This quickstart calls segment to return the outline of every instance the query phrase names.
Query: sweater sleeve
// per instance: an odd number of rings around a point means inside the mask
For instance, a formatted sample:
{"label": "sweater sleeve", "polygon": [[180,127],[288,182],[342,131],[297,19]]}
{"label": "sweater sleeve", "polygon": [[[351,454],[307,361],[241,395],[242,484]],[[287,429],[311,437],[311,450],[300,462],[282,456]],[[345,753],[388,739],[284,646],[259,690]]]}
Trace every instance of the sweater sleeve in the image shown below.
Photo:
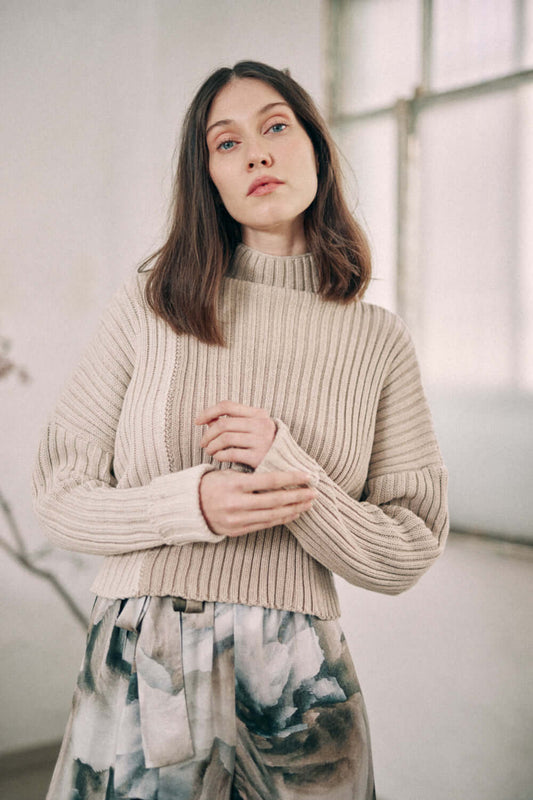
{"label": "sweater sleeve", "polygon": [[124,397],[132,375],[140,316],[146,312],[140,301],[140,289],[135,278],[119,290],[105,312],[96,335],[64,390],[40,443],[33,479],[34,508],[51,541],[62,548],[93,554],[112,555],[167,545],[180,545],[198,541],[218,542],[225,538],[210,532],[201,511],[199,500],[199,483],[203,474],[212,467],[206,464],[155,477],[144,485],[118,489],[114,471],[114,441]]}
{"label": "sweater sleeve", "polygon": [[433,429],[429,408],[422,388],[419,369],[413,344],[402,322],[400,333],[391,352],[379,398],[373,436],[372,451],[362,498],[356,499],[337,485],[298,444],[283,421],[277,420],[278,429],[273,445],[258,467],[259,471],[296,468],[310,473],[318,493],[312,508],[287,526],[305,550],[318,561],[354,585],[387,594],[397,594],[411,587],[432,564],[443,550],[448,530],[447,477]]}

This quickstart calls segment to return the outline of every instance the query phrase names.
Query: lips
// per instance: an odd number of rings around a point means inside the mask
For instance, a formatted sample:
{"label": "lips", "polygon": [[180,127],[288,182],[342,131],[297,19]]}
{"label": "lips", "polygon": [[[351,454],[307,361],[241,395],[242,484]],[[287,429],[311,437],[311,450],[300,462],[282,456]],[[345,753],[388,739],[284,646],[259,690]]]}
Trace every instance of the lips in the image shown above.
{"label": "lips", "polygon": [[269,193],[275,189],[277,185],[281,185],[284,182],[272,176],[263,176],[255,179],[250,186],[247,193],[247,196],[253,195],[258,196]]}

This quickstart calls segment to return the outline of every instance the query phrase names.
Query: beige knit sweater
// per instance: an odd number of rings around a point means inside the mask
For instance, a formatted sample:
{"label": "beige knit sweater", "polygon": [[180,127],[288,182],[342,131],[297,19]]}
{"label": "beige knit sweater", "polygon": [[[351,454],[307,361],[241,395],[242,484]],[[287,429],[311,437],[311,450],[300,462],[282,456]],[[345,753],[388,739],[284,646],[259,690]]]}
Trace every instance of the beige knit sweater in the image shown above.
{"label": "beige knit sweater", "polygon": [[[412,586],[442,552],[447,532],[446,477],[424,395],[412,342],[402,320],[382,308],[360,302],[345,305],[323,300],[317,293],[317,280],[311,256],[269,257],[240,244],[222,291],[219,307],[228,348],[202,344],[190,336],[178,336],[149,310],[144,298],[145,275],[137,275],[117,293],[104,316],[97,335],[63,393],[42,440],[34,476],[35,507],[53,542],[64,548],[106,556],[92,589],[109,598],[146,595],[171,595],[294,610],[329,619],[340,614],[331,570],[357,586],[394,595]],[[208,529],[199,506],[198,482],[206,470],[219,467],[199,446],[204,429],[193,424],[197,413],[224,398],[267,409],[278,425],[275,441],[257,470],[302,469],[313,475],[319,491],[312,509],[290,524],[235,538],[220,537]]]}

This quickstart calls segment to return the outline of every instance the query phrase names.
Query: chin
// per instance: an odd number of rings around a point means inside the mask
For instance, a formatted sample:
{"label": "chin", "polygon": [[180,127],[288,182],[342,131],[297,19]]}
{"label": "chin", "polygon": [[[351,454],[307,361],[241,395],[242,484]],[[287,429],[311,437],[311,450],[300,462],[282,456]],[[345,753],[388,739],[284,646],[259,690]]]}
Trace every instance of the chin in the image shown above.
{"label": "chin", "polygon": [[250,218],[240,224],[249,228],[264,232],[280,230],[283,230],[293,225],[299,225],[299,220],[303,218],[303,211],[289,211],[280,213],[280,209],[275,209],[263,214],[258,214],[252,219]]}

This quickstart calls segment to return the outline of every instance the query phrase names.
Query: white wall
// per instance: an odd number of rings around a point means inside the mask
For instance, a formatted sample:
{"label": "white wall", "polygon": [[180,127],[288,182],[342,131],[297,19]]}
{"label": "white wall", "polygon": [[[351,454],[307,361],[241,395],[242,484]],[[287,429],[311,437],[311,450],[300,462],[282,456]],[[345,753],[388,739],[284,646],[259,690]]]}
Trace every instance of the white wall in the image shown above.
{"label": "white wall", "polygon": [[[62,383],[76,362],[114,288],[158,244],[166,217],[173,153],[182,116],[197,87],[213,68],[249,58],[287,67],[320,103],[322,99],[321,0],[306,0],[304,12],[300,0],[112,0],[46,0],[4,0],[0,12],[1,45],[0,62],[3,125],[0,142],[3,200],[0,216],[1,254],[0,335],[13,340],[12,356],[30,371],[32,383],[19,384],[14,377],[0,381],[0,488],[9,499],[30,548],[39,550],[45,543],[29,504],[30,475],[39,435]],[[4,688],[0,724],[0,750],[5,751],[55,740],[61,735],[85,636],[44,581],[30,576],[1,550],[0,682]],[[58,571],[86,611],[92,601],[87,589],[96,570],[96,561],[56,551],[43,557],[39,564]],[[0,519],[0,536],[9,535]]]}
{"label": "white wall", "polygon": [[533,541],[533,395],[524,393],[504,392],[470,392],[465,390],[432,388],[429,396],[440,444],[450,475],[450,503],[454,524],[458,530],[508,536],[512,540]]}
{"label": "white wall", "polygon": [[[0,215],[3,260],[0,302],[0,334],[13,340],[13,356],[28,368],[33,381],[20,385],[13,376],[0,382],[0,488],[7,494],[30,548],[41,549],[45,541],[31,512],[29,494],[30,474],[38,436],[64,379],[77,360],[110,293],[159,240],[165,219],[172,153],[181,116],[197,85],[212,68],[249,57],[288,67],[319,102],[323,101],[321,16],[324,4],[319,0],[216,0],[112,0],[4,1],[0,9],[3,130],[1,134],[3,204]],[[453,545],[443,559],[413,592],[398,598],[381,597],[342,585],[343,621],[367,699],[375,751],[378,789],[386,800],[527,799],[518,788],[527,777],[522,742],[527,741],[523,663],[529,614],[525,583],[532,566],[479,548]],[[0,721],[0,751],[33,746],[61,737],[85,637],[49,586],[24,571],[0,549],[0,681],[3,688]],[[90,606],[89,584],[97,568],[96,561],[56,551],[44,555],[40,563],[57,571],[86,610]],[[8,535],[0,521],[0,536]]]}

